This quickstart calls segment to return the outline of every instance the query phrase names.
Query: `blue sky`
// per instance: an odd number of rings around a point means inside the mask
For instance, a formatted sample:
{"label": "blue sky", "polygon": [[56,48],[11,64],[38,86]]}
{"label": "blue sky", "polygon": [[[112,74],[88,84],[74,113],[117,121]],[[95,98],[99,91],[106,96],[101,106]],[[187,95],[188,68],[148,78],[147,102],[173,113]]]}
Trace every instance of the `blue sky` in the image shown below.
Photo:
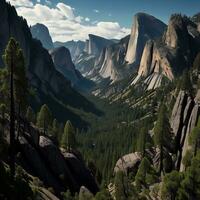
{"label": "blue sky", "polygon": [[16,6],[18,13],[26,18],[30,25],[39,22],[43,23],[47,25],[54,41],[57,40],[64,41],[73,39],[78,40],[85,40],[90,32],[94,34],[95,33],[108,38],[120,38],[130,33],[130,30],[132,23],[133,16],[138,12],[146,12],[158,18],[167,23],[169,18],[172,13],[182,13],[191,16],[200,11],[200,0],[112,0],[114,1],[106,0],[35,0],[10,0],[11,3]]}

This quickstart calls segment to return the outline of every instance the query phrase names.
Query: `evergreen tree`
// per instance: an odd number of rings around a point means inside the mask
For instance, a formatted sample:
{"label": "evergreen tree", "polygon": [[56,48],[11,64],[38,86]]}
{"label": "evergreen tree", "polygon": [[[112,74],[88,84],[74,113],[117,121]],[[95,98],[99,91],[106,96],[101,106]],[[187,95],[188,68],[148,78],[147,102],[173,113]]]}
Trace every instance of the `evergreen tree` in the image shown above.
{"label": "evergreen tree", "polygon": [[41,128],[43,128],[44,132],[45,135],[47,130],[48,132],[48,128],[49,130],[51,123],[52,125],[52,114],[50,110],[46,104],[44,104],[41,108],[39,114],[38,112],[37,121],[37,126]]}
{"label": "evergreen tree", "polygon": [[184,72],[181,78],[180,82],[180,86],[179,86],[181,90],[188,91],[186,92],[192,93],[192,89],[193,89],[192,83],[190,78],[190,74],[189,71],[184,71]]}
{"label": "evergreen tree", "polygon": [[17,52],[19,48],[17,42],[13,39],[15,38],[11,38],[9,41],[7,46],[5,50],[5,54],[3,55],[3,59],[9,73],[10,87],[9,86],[10,96],[10,165],[11,175],[13,178],[14,180],[15,172],[15,108],[14,89],[14,71],[16,67],[17,60],[17,56],[18,52]]}
{"label": "evergreen tree", "polygon": [[200,148],[200,118],[199,116],[198,121],[196,127],[193,128],[195,129],[193,129],[189,139],[189,144],[192,145],[194,153],[195,156],[197,153],[198,148]]}
{"label": "evergreen tree", "polygon": [[163,104],[162,104],[159,109],[158,117],[156,123],[154,127],[154,139],[155,143],[158,147],[160,150],[160,170],[159,168],[160,174],[163,170],[163,159],[164,149],[164,145],[170,142],[170,126],[169,121],[167,115],[167,109],[165,105]]}
{"label": "evergreen tree", "polygon": [[178,200],[195,200],[200,199],[200,152],[197,152],[197,154],[192,160],[191,166],[189,166],[184,174],[184,178],[181,182],[181,186],[178,191]]}
{"label": "evergreen tree", "polygon": [[115,186],[115,196],[116,200],[126,200],[128,198],[127,191],[127,181],[124,173],[120,171],[116,173],[115,178],[114,184]]}
{"label": "evergreen tree", "polygon": [[179,190],[182,178],[181,174],[177,171],[176,172],[175,170],[170,173],[165,175],[161,190],[161,196],[163,200],[175,200],[177,195],[177,191]]}
{"label": "evergreen tree", "polygon": [[27,109],[26,115],[26,119],[34,124],[35,124],[36,120],[36,116],[32,108],[29,106]]}
{"label": "evergreen tree", "polygon": [[147,188],[147,186],[152,184],[153,182],[154,184],[157,179],[157,177],[156,172],[149,161],[145,156],[142,160],[142,161],[139,166],[137,173],[135,177],[135,181],[136,187],[139,191],[140,190],[143,188]]}
{"label": "evergreen tree", "polygon": [[59,124],[57,120],[55,119],[54,118],[52,125],[52,132],[53,136],[55,136],[58,140],[59,130]]}
{"label": "evergreen tree", "polygon": [[67,121],[64,128],[64,133],[62,137],[61,144],[62,147],[67,149],[68,151],[74,148],[75,148],[76,145],[75,130],[70,121]]}
{"label": "evergreen tree", "polygon": [[147,133],[148,131],[146,127],[142,127],[137,141],[137,151],[141,152],[143,156],[145,156],[145,152],[146,142]]}
{"label": "evergreen tree", "polygon": [[0,104],[0,112],[3,122],[5,119],[6,105],[4,104]]}

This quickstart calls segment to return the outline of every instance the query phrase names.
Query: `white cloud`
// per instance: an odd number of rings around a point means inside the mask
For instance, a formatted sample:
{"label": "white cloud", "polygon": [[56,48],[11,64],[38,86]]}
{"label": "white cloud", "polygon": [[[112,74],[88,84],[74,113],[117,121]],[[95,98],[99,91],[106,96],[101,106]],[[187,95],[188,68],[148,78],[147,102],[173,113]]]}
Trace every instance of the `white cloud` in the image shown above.
{"label": "white cloud", "polygon": [[101,12],[99,10],[95,9],[94,8],[93,12],[97,13]]}
{"label": "white cloud", "polygon": [[90,18],[86,17],[85,20],[87,22],[91,21],[90,20]]}
{"label": "white cloud", "polygon": [[129,34],[130,34],[130,29],[122,28],[118,22],[101,22],[95,21],[95,23],[91,22],[89,18],[75,15],[75,9],[63,3],[59,3],[53,8],[47,5],[43,5],[38,3],[30,7],[17,7],[17,11],[19,15],[21,15],[26,18],[29,25],[33,25],[37,23],[42,23],[46,25],[49,29],[51,35],[54,41],[58,41],[79,40],[85,40],[88,38],[88,34],[95,34],[109,39],[114,38],[119,39]]}
{"label": "white cloud", "polygon": [[27,7],[33,7],[33,4],[31,0],[6,0],[16,7],[22,7],[20,6]]}
{"label": "white cloud", "polygon": [[75,17],[73,12],[73,8],[63,3],[58,3],[56,7],[60,9],[60,10],[64,15],[66,17],[69,19],[74,19]]}
{"label": "white cloud", "polygon": [[42,0],[37,0],[38,3],[42,2],[40,1]]}

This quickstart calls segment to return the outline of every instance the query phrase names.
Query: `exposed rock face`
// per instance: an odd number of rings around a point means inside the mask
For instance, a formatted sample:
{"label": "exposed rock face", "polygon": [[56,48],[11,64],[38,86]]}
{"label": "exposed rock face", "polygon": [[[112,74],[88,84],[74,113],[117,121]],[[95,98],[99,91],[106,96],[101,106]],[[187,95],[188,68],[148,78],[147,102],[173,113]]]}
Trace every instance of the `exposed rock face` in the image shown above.
{"label": "exposed rock face", "polygon": [[141,161],[142,157],[141,153],[137,152],[129,154],[128,154],[120,158],[117,162],[115,166],[114,171],[116,174],[119,171],[124,171],[122,172],[128,173],[130,171],[137,170],[138,167]]}
{"label": "exposed rock face", "polygon": [[[5,0],[2,0],[0,3],[0,11],[1,15],[0,20],[0,29],[2,30],[0,36],[0,55],[3,55],[4,51],[10,36],[13,36],[19,42],[21,47],[23,50],[24,55],[26,59],[26,63],[29,63],[30,61],[30,50],[31,46],[30,42],[31,38],[31,34],[28,29],[28,27],[25,20],[21,17],[18,17],[16,12],[15,8],[6,3]],[[3,59],[2,61],[2,56],[0,56],[0,67],[4,66]]]}
{"label": "exposed rock face", "polygon": [[50,50],[49,52],[51,56],[55,66],[57,70],[63,74],[67,79],[71,81],[73,87],[82,90],[87,90],[92,88],[93,86],[93,85],[92,81],[88,80],[82,76],[80,72],[77,70],[76,70],[74,65],[72,61],[70,53],[68,49],[64,47],[58,47],[58,48]]}
{"label": "exposed rock face", "polygon": [[89,169],[85,166],[84,162],[81,157],[80,153],[72,152],[68,153],[66,150],[62,149],[60,150],[49,138],[44,136],[40,136],[37,144],[35,144],[35,138],[34,133],[37,134],[37,130],[33,133],[29,134],[29,130],[35,128],[28,125],[31,127],[25,126],[24,127],[26,134],[21,134],[19,138],[18,149],[20,156],[17,161],[22,167],[32,175],[37,177],[43,182],[45,186],[53,188],[57,194],[64,191],[68,188],[73,192],[79,192],[81,186],[85,186],[95,195],[98,191],[98,187],[94,178]]}
{"label": "exposed rock face", "polygon": [[187,28],[187,23],[185,23],[185,20],[188,20],[183,18],[185,17],[181,17],[174,15],[176,16],[172,16],[170,21],[169,22],[168,28],[165,37],[165,41],[166,45],[172,48],[183,47],[187,49],[189,47],[187,46],[181,46],[189,43],[188,39],[189,40]]}
{"label": "exposed rock face", "polygon": [[95,35],[89,34],[89,39],[88,52],[86,53],[94,55],[97,57],[98,57],[103,49],[104,48],[114,43],[112,40],[109,40]]}
{"label": "exposed rock face", "polygon": [[35,38],[41,41],[42,44],[44,48],[49,49],[50,49],[54,48],[52,39],[51,37],[48,29],[45,25],[37,23],[38,24],[36,24],[31,27],[31,31],[33,38]]}
{"label": "exposed rock face", "polygon": [[64,76],[74,84],[78,81],[80,76],[81,76],[75,69],[75,67],[72,61],[70,53],[68,49],[64,47],[59,47],[54,49],[53,49],[49,51],[50,54],[57,70],[61,72]]}
{"label": "exposed rock face", "polygon": [[104,78],[109,78],[114,82],[118,80],[120,80],[127,76],[130,72],[129,68],[125,66],[127,65],[126,64],[124,60],[128,45],[128,42],[130,37],[128,36],[124,38],[119,42],[119,43],[111,45],[103,50],[99,58],[96,63],[95,69],[98,69],[100,66],[99,74]]}
{"label": "exposed rock face", "polygon": [[73,62],[76,62],[77,58],[83,53],[86,43],[82,41],[75,41],[71,40],[73,41],[63,42],[65,43],[61,42],[55,42],[54,44],[55,48],[61,47],[63,46],[67,48],[67,50],[68,48],[72,57]]}
{"label": "exposed rock face", "polygon": [[144,13],[139,13],[134,16],[133,28],[132,26],[132,28],[131,35],[125,60],[130,64],[136,63],[134,64],[139,64],[145,44],[149,39],[154,39],[160,37],[163,33],[166,27],[166,25],[164,23],[152,16]]}
{"label": "exposed rock face", "polygon": [[[166,32],[160,40],[154,41],[148,41],[145,46],[139,68],[138,72],[138,76],[133,80],[132,84],[135,84],[143,78],[147,84],[147,89],[154,89],[160,86],[163,77],[167,77],[171,81],[177,74],[181,74],[186,67],[192,66],[193,61],[198,51],[199,47],[198,45],[200,40],[200,34],[198,33],[196,25],[186,17],[179,15],[175,15],[171,17],[171,18]],[[161,76],[158,80],[157,75]]]}
{"label": "exposed rock face", "polygon": [[176,167],[182,171],[184,170],[184,167],[181,161],[189,147],[188,142],[189,135],[196,124],[198,119],[200,109],[199,108],[199,101],[195,100],[185,92],[184,91],[180,91],[173,109],[171,117],[171,125],[175,138],[177,150],[178,159],[177,160]]}
{"label": "exposed rock face", "polygon": [[75,63],[76,67],[83,75],[83,76],[87,76],[88,72],[89,74],[90,72],[94,67],[94,65],[96,57],[93,55],[89,55],[88,53],[84,52],[83,53],[79,55],[80,56],[76,59]]}
{"label": "exposed rock face", "polygon": [[75,152],[70,152],[70,153],[65,150],[66,149],[61,149],[62,155],[63,155],[68,166],[70,170],[73,175],[74,178],[79,185],[79,187],[84,185],[87,188],[94,194],[98,192],[98,187],[95,181],[93,176],[88,168],[86,167],[84,162],[80,156]]}

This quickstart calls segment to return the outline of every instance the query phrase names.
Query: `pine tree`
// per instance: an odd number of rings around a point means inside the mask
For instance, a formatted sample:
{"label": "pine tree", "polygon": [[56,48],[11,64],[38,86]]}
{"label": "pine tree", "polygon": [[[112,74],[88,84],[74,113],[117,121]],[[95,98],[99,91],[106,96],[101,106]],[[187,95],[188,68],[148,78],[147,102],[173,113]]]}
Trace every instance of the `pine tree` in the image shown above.
{"label": "pine tree", "polygon": [[70,121],[67,121],[64,128],[64,132],[62,137],[61,144],[62,147],[65,148],[69,151],[74,148],[75,148],[76,145],[75,130]]}
{"label": "pine tree", "polygon": [[192,159],[191,166],[189,166],[186,170],[184,174],[183,180],[181,182],[181,187],[179,187],[178,194],[178,200],[188,200],[193,199],[195,200],[200,199],[200,152],[197,152],[197,155]]}
{"label": "pine tree", "polygon": [[200,148],[200,116],[198,119],[197,126],[193,129],[189,139],[189,144],[192,145],[194,153],[195,156],[197,153],[198,148]]}
{"label": "pine tree", "polygon": [[32,108],[29,106],[27,109],[26,115],[26,119],[34,124],[35,124],[36,120],[36,116]]}
{"label": "pine tree", "polygon": [[55,119],[54,118],[52,125],[52,132],[53,136],[55,136],[58,140],[59,132],[59,124],[57,120]]}
{"label": "pine tree", "polygon": [[155,143],[158,147],[160,150],[160,170],[159,168],[160,174],[163,170],[163,161],[164,147],[165,143],[169,143],[170,141],[170,126],[169,121],[167,115],[167,109],[165,105],[163,104],[162,104],[159,109],[158,118],[154,127],[154,139]]}
{"label": "pine tree", "polygon": [[52,123],[52,114],[50,110],[46,104],[44,104],[41,108],[39,114],[38,112],[37,121],[37,126],[41,128],[43,128],[44,132],[45,135],[46,133],[50,127],[50,126]]}
{"label": "pine tree", "polygon": [[145,188],[147,188],[147,186],[152,184],[155,183],[155,182],[157,178],[156,172],[149,161],[146,157],[144,157],[141,162],[138,169],[137,173],[135,177],[135,181],[136,187],[139,191],[140,190],[144,187]]}
{"label": "pine tree", "polygon": [[181,174],[177,171],[176,172],[175,170],[170,173],[165,175],[161,190],[161,196],[163,200],[165,199],[166,200],[174,200],[178,198],[176,198],[177,194],[178,190],[179,190],[182,179],[182,178]]}
{"label": "pine tree", "polygon": [[148,131],[146,127],[142,127],[137,141],[137,151],[141,152],[143,156],[145,156],[145,152],[146,142],[147,133]]}
{"label": "pine tree", "polygon": [[15,172],[15,108],[14,89],[14,69],[16,68],[17,58],[18,45],[14,38],[11,38],[9,41],[7,46],[5,50],[5,54],[3,55],[3,59],[9,73],[10,85],[9,90],[10,88],[10,152],[10,165],[11,175],[13,178],[14,180]]}
{"label": "pine tree", "polygon": [[127,193],[127,181],[125,180],[126,178],[124,173],[120,171],[116,173],[114,182],[115,188],[115,196],[116,200],[126,200],[128,198]]}
{"label": "pine tree", "polygon": [[0,112],[3,122],[5,119],[6,105],[5,104],[1,104],[0,107]]}

